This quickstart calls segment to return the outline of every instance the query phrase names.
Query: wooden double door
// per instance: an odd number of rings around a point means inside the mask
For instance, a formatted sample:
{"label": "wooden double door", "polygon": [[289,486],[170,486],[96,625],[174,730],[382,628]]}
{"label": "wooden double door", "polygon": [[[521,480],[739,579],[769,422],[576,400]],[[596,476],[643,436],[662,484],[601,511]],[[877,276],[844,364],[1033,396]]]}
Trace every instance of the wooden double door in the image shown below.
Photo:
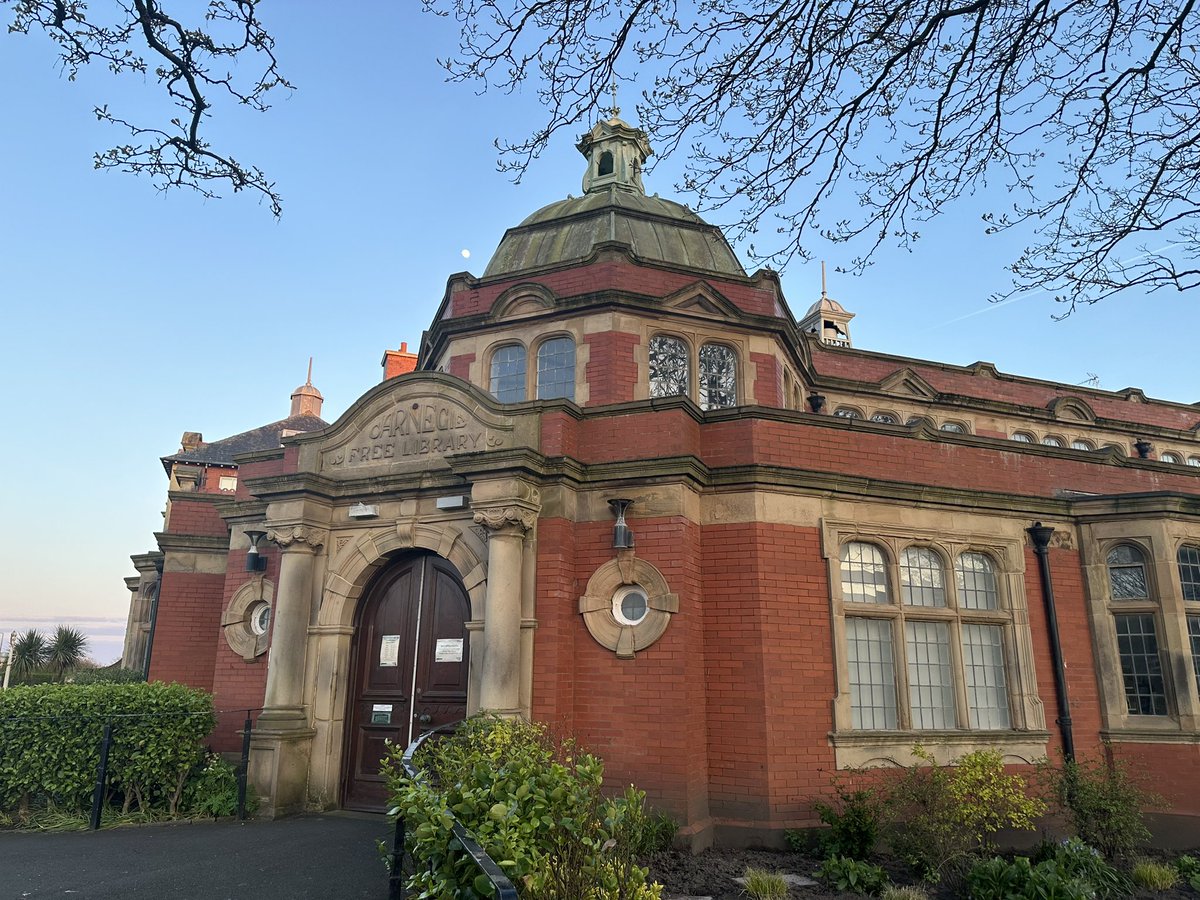
{"label": "wooden double door", "polygon": [[470,614],[469,601],[457,571],[449,562],[433,554],[408,556],[385,569],[369,588],[359,608],[353,653],[348,715],[349,735],[341,801],[346,808],[375,811],[385,809],[386,791],[379,765],[386,752],[385,740],[403,748],[425,730],[463,718],[466,712],[470,646],[465,626]]}

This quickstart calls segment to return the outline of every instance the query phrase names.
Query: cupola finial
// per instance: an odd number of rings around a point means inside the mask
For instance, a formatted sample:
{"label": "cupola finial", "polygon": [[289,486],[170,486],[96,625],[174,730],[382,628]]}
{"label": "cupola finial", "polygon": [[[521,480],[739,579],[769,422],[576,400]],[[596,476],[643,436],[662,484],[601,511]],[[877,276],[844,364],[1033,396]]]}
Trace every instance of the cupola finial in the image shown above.
{"label": "cupola finial", "polygon": [[599,122],[587,133],[581,137],[577,147],[588,161],[588,167],[583,179],[583,189],[585,193],[599,192],[613,187],[645,194],[641,173],[645,162],[653,153],[644,131],[631,126],[618,117],[619,109],[616,100],[617,84],[614,79],[611,89],[613,97],[612,117]]}

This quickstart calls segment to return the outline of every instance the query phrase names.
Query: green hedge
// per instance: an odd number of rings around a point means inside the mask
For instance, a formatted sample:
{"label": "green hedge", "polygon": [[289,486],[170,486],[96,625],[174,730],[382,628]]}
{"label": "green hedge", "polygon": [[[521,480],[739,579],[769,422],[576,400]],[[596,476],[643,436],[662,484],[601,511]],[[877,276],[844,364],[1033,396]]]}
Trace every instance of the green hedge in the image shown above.
{"label": "green hedge", "polygon": [[0,693],[0,810],[24,818],[30,809],[45,806],[72,812],[90,808],[104,723],[113,723],[113,741],[109,756],[109,795],[121,802],[124,811],[177,813],[190,770],[203,759],[203,742],[216,725],[211,695],[178,684],[135,683],[131,684],[57,684],[11,688]]}

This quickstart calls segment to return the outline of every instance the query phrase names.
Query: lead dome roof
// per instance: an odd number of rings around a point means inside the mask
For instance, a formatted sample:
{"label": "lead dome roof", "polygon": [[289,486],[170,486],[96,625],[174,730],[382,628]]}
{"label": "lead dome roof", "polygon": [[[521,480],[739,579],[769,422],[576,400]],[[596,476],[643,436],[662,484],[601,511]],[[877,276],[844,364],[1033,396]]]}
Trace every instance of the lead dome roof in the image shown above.
{"label": "lead dome roof", "polygon": [[487,279],[587,259],[598,245],[610,241],[627,246],[640,259],[712,273],[745,277],[745,272],[721,231],[681,204],[644,193],[640,170],[651,151],[644,133],[615,117],[598,123],[577,145],[588,161],[583,196],[553,202],[530,215],[516,227],[508,229],[483,274]]}

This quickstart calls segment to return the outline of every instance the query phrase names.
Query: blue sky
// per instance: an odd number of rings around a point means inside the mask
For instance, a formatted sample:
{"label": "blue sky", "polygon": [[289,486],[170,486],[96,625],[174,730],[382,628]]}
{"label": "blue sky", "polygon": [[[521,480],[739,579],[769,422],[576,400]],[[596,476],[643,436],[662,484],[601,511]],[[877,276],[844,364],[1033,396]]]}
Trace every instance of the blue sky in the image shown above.
{"label": "blue sky", "polygon": [[[284,417],[311,355],[329,421],[378,380],[383,350],[419,342],[454,271],[481,273],[504,230],[544,204],[579,191],[583,162],[564,133],[518,186],[496,171],[495,137],[518,137],[539,122],[535,95],[477,94],[469,86],[446,84],[435,59],[455,49],[454,22],[419,13],[416,3],[359,2],[352,17],[333,4],[297,0],[264,5],[284,72],[298,87],[265,114],[220,106],[209,129],[214,145],[269,172],[285,199],[282,221],[249,194],[208,201],[188,193],[159,194],[145,179],[92,169],[92,154],[123,139],[91,114],[96,104],[143,118],[162,106],[154,84],[97,70],[68,82],[44,36],[0,35],[0,166],[0,369],[5,425],[0,458],[8,477],[0,520],[0,632],[70,621],[90,632],[98,661],[116,659],[128,603],[129,555],[152,549],[167,485],[159,457],[177,451],[182,431],[195,430],[214,440]],[[852,324],[856,346],[962,364],[988,359],[1004,371],[1075,383],[1095,372],[1106,390],[1139,385],[1151,396],[1186,402],[1198,400],[1192,362],[1198,316],[1193,299],[1176,294],[1132,295],[1087,308],[1061,324],[1050,321],[1057,308],[1045,294],[994,308],[986,297],[1008,284],[1003,267],[1019,250],[1020,235],[986,239],[979,219],[986,197],[931,222],[915,252],[886,249],[864,277],[831,276],[829,293],[859,315]],[[819,266],[792,266],[783,276],[785,294],[798,315],[820,294]],[[648,190],[688,202],[672,190],[683,159],[671,158],[646,175]],[[854,255],[848,249],[812,242],[809,247],[832,268]]]}

